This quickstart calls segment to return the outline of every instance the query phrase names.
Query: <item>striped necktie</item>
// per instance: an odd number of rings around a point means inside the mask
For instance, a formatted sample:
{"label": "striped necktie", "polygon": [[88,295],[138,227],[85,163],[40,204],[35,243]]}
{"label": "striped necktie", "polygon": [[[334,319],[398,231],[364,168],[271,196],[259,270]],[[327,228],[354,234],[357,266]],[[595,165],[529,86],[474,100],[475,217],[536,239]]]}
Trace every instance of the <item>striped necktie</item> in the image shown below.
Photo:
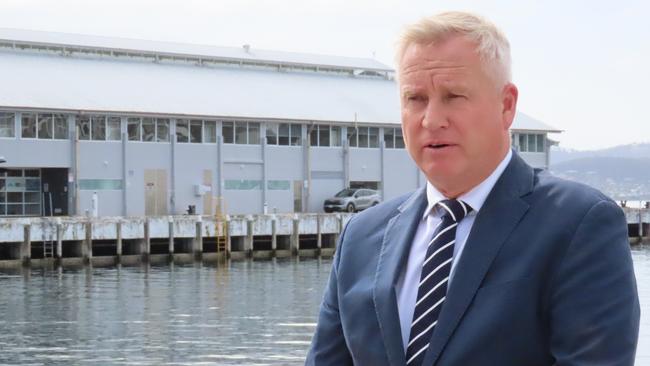
{"label": "striped necktie", "polygon": [[406,354],[407,366],[419,366],[422,362],[447,293],[447,287],[452,263],[457,224],[473,209],[463,201],[453,200],[442,200],[435,205],[443,212],[442,221],[436,229],[428,246],[421,273],[417,296]]}

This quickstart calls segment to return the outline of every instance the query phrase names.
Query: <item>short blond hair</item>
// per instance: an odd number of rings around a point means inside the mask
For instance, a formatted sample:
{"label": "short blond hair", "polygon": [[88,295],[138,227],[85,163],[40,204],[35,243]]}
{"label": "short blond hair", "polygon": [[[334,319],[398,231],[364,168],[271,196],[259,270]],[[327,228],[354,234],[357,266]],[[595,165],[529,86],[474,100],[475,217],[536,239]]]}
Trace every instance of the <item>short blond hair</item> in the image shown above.
{"label": "short blond hair", "polygon": [[502,86],[511,81],[511,68],[510,45],[504,34],[490,21],[480,16],[468,12],[450,11],[423,18],[417,22],[405,27],[397,43],[396,62],[398,71],[407,48],[412,44],[420,44],[437,43],[456,35],[464,36],[477,44],[476,51],[486,67],[486,71],[493,77],[496,82]]}

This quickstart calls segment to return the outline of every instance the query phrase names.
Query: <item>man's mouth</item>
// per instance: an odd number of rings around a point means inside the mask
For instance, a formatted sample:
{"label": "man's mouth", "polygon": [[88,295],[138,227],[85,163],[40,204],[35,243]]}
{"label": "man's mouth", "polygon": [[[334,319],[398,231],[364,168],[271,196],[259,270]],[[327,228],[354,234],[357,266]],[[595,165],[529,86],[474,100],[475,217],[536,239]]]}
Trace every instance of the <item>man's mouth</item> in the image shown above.
{"label": "man's mouth", "polygon": [[428,148],[439,149],[440,149],[451,146],[453,145],[449,144],[442,143],[440,144],[431,144],[427,145]]}

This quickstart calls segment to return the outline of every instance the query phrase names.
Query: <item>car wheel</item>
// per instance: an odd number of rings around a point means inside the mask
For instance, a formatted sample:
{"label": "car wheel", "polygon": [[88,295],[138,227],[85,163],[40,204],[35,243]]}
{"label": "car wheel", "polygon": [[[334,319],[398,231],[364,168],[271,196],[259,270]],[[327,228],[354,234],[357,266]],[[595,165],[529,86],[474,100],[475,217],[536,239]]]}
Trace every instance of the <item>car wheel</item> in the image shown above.
{"label": "car wheel", "polygon": [[348,212],[353,212],[351,213],[355,212],[355,207],[353,203],[349,203],[346,208],[347,213]]}
{"label": "car wheel", "polygon": [[371,206],[375,206],[380,202],[373,202]]}

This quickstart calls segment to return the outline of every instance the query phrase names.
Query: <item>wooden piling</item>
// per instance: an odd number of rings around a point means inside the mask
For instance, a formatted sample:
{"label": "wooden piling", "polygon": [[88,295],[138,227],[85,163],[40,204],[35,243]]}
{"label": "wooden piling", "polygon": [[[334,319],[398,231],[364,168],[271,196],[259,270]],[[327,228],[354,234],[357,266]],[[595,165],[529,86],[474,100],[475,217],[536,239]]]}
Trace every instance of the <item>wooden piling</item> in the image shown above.
{"label": "wooden piling", "polygon": [[202,221],[200,217],[199,217],[197,222],[196,223],[196,231],[193,248],[194,255],[195,259],[199,260],[202,258],[203,246],[202,225]]}
{"label": "wooden piling", "polygon": [[117,255],[116,262],[118,264],[120,264],[122,259],[123,250],[122,229],[122,222],[123,221],[119,220],[116,224],[116,257]]}
{"label": "wooden piling", "polygon": [[56,241],[55,260],[59,266],[60,265],[63,257],[62,251],[63,231],[62,225],[59,220],[56,225]]}
{"label": "wooden piling", "polygon": [[21,245],[20,254],[21,261],[23,266],[29,266],[31,261],[31,224],[24,225],[24,239]]}
{"label": "wooden piling", "polygon": [[299,220],[294,218],[293,221],[293,228],[291,238],[291,251],[293,255],[298,256],[299,254],[300,247],[299,242],[299,226],[300,222]]}
{"label": "wooden piling", "polygon": [[92,221],[89,220],[85,225],[85,239],[82,245],[82,254],[83,260],[85,264],[89,264],[92,260],[93,255],[92,250],[92,232],[93,228]]}

